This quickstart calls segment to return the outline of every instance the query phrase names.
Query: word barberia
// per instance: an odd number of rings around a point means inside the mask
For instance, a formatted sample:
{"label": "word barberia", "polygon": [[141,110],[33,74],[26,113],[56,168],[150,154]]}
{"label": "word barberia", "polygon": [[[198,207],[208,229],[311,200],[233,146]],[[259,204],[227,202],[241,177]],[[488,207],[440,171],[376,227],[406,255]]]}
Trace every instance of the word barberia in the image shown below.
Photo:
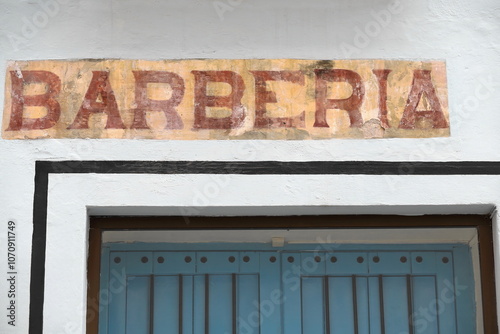
{"label": "word barberia", "polygon": [[85,60],[81,61],[40,61],[11,63],[7,71],[3,135],[6,139],[27,138],[136,138],[179,139],[211,139],[238,138],[281,139],[391,137],[428,137],[449,135],[444,62],[374,61],[253,60],[190,60],[149,62],[143,61],[111,60],[97,61]]}

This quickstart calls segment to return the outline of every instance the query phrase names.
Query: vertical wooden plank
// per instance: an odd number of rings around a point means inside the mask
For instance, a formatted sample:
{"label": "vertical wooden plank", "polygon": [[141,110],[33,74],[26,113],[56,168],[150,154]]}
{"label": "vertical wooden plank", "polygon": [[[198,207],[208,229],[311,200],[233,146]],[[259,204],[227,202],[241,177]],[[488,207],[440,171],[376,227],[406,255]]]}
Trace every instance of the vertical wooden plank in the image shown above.
{"label": "vertical wooden plank", "polygon": [[126,317],[126,334],[149,334],[150,308],[149,301],[150,277],[146,276],[129,276],[127,279],[127,294]]}
{"label": "vertical wooden plank", "polygon": [[453,268],[453,254],[450,252],[433,252],[435,257],[436,280],[439,314],[439,329],[440,333],[450,333],[454,334],[457,333],[457,324],[455,284],[455,276]]}
{"label": "vertical wooden plank", "polygon": [[[100,282],[100,275],[105,275],[109,274],[109,253],[108,248],[101,253],[101,242],[102,240],[101,229],[96,227],[91,227],[89,230],[89,242],[87,262],[87,305],[86,328],[87,334],[97,334],[99,328],[99,324],[100,313],[102,313],[102,322],[107,323],[107,307],[102,308],[98,307],[100,303],[99,298],[100,291],[108,291],[108,295],[110,291],[106,288],[103,290],[102,280]],[[106,333],[107,329],[107,325],[102,327],[102,333]],[[101,266],[101,261],[106,262],[105,266]],[[110,301],[104,300],[106,306]]]}
{"label": "vertical wooden plank", "polygon": [[406,276],[385,276],[383,279],[383,287],[384,315],[385,331],[387,334],[394,333],[409,333],[408,304],[407,287]]}
{"label": "vertical wooden plank", "polygon": [[237,330],[238,306],[237,297],[238,299],[237,290],[237,274],[233,273],[231,276],[231,309],[232,307],[231,314],[231,334],[237,334]]}
{"label": "vertical wooden plank", "polygon": [[323,280],[323,286],[324,292],[323,290],[324,302],[324,306],[325,330],[325,334],[331,334],[330,313],[330,303],[331,303],[330,299],[329,290],[329,277],[324,275]]}
{"label": "vertical wooden plank", "polygon": [[153,334],[154,322],[154,310],[155,290],[154,291],[155,283],[155,276],[150,274],[149,279],[149,315],[148,332],[149,334]]}
{"label": "vertical wooden plank", "polygon": [[[470,249],[468,245],[463,245],[453,247],[453,268],[455,280],[455,292],[457,320],[457,333],[462,334],[470,333],[476,331],[476,322],[475,293],[474,278],[472,269],[472,262]],[[483,296],[483,298],[491,298],[488,296]],[[490,313],[490,310],[485,311]],[[491,326],[489,323],[487,327]]]}
{"label": "vertical wooden plank", "polygon": [[182,334],[193,334],[194,315],[193,313],[194,309],[193,304],[193,293],[194,289],[193,282],[193,276],[182,276],[182,293],[181,297],[182,303],[182,319],[179,320],[182,321]]}
{"label": "vertical wooden plank", "polygon": [[207,273],[204,277],[204,281],[205,299],[204,298],[205,314],[204,333],[206,334],[210,334],[210,282],[210,277]]}
{"label": "vertical wooden plank", "polygon": [[383,308],[383,302],[380,297],[381,297],[381,293],[379,290],[380,285],[379,281],[379,277],[368,277],[368,287],[369,299],[368,303],[369,313],[370,334],[385,334],[383,327],[383,323],[382,318],[383,314],[380,309]]}
{"label": "vertical wooden plank", "polygon": [[259,308],[262,319],[261,332],[263,333],[281,333],[282,326],[281,325],[281,306],[280,302],[282,297],[281,280],[280,274],[281,270],[281,261],[280,254],[276,252],[262,252],[260,255],[260,279],[259,283],[260,289],[260,298]]}
{"label": "vertical wooden plank", "polygon": [[209,275],[209,310],[208,314],[210,319],[209,324],[209,334],[227,334],[232,333],[232,275]]}
{"label": "vertical wooden plank", "polygon": [[[205,334],[205,275],[194,275],[193,278],[193,334]],[[186,299],[184,305],[187,301]]]}
{"label": "vertical wooden plank", "polygon": [[[87,320],[87,330],[87,334],[108,333],[108,315],[112,296],[109,288],[110,272],[110,252],[108,247],[103,247],[100,262],[101,268],[100,281],[99,285],[89,283],[89,286],[92,285],[98,286],[97,297],[95,292],[88,292],[87,307],[87,317],[92,316],[96,318],[91,320],[92,321]],[[105,300],[100,300],[98,292],[105,293]],[[98,325],[98,331],[94,327]],[[89,274],[89,281],[90,279],[90,272]],[[100,307],[101,304],[104,307]]]}
{"label": "vertical wooden plank", "polygon": [[331,334],[355,333],[354,314],[354,308],[352,284],[352,277],[329,277],[329,283],[330,315]]}
{"label": "vertical wooden plank", "polygon": [[413,308],[415,311],[413,319],[412,318],[415,330],[415,333],[424,334],[439,334],[438,317],[438,311],[437,307],[438,301],[436,294],[436,281],[434,276],[416,276],[412,278],[413,302]]}
{"label": "vertical wooden plank", "polygon": [[108,334],[126,334],[126,311],[127,289],[128,282],[126,272],[126,252],[110,252],[110,266],[109,285],[110,301],[108,313]]}
{"label": "vertical wooden plank", "polygon": [[179,276],[156,276],[154,289],[155,293],[154,304],[154,334],[180,334],[179,327],[179,293]]}
{"label": "vertical wooden plank", "polygon": [[302,295],[301,293],[302,301],[302,333],[307,334],[324,334],[325,330],[325,310],[324,305],[323,277],[306,277],[302,277]]}
{"label": "vertical wooden plank", "polygon": [[259,280],[258,275],[244,274],[242,275],[238,275],[237,280],[237,334],[260,334],[260,316],[258,311],[259,299]]}
{"label": "vertical wooden plank", "polygon": [[281,255],[283,288],[283,294],[285,302],[283,305],[283,327],[284,333],[295,334],[300,334],[302,329],[301,300],[301,276],[300,278],[301,269],[300,264],[301,254],[297,252],[291,253],[284,253]]}
{"label": "vertical wooden plank", "polygon": [[358,332],[360,334],[370,334],[369,302],[368,283],[368,277],[356,277],[356,291],[357,301],[356,306],[357,310]]}
{"label": "vertical wooden plank", "polygon": [[409,326],[408,333],[410,334],[414,334],[414,326],[413,319],[414,315],[413,308],[413,297],[412,284],[412,280],[411,275],[406,275],[407,302],[407,314],[408,328]]}
{"label": "vertical wooden plank", "polygon": [[184,303],[183,294],[184,290],[183,283],[183,279],[182,275],[178,275],[178,304],[177,309],[178,307],[178,332],[179,334],[183,334],[183,320],[184,316],[183,315],[184,307]]}
{"label": "vertical wooden plank", "polygon": [[491,217],[487,224],[479,225],[478,227],[479,249],[479,253],[481,273],[481,286],[483,309],[484,330],[485,334],[494,334],[498,333],[497,305],[496,300],[495,266],[494,255],[493,235]]}

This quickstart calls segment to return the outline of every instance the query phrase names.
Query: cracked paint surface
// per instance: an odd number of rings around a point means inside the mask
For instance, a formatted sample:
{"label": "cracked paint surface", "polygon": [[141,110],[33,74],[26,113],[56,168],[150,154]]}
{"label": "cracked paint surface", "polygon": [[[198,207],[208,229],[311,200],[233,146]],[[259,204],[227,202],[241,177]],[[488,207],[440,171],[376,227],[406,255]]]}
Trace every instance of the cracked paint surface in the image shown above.
{"label": "cracked paint surface", "polygon": [[150,61],[132,60],[11,61],[7,69],[2,137],[6,139],[75,138],[169,139],[176,140],[239,139],[295,140],[341,138],[412,138],[445,137],[450,135],[445,62],[439,61],[341,60],[257,59],[237,60],[215,59]]}

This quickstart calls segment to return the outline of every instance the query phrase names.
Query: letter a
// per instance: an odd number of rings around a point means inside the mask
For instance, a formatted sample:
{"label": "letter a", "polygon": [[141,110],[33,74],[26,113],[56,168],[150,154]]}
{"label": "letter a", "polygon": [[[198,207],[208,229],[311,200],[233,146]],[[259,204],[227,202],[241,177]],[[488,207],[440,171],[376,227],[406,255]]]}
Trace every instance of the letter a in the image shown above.
{"label": "letter a", "polygon": [[[109,81],[109,73],[105,71],[93,71],[93,76],[88,89],[85,95],[84,100],[74,121],[67,129],[89,129],[88,122],[91,114],[103,112],[107,114],[107,122],[105,128],[108,129],[125,129],[125,127],[119,113],[115,97]],[[102,101],[96,101],[100,95]]]}
{"label": "letter a", "polygon": [[[415,70],[411,89],[402,118],[399,125],[399,128],[404,129],[414,129],[416,124],[417,119],[429,119],[432,123],[432,128],[447,128],[448,124],[446,120],[439,101],[434,87],[431,80],[431,70]],[[423,94],[425,94],[429,102],[431,110],[416,110]]]}

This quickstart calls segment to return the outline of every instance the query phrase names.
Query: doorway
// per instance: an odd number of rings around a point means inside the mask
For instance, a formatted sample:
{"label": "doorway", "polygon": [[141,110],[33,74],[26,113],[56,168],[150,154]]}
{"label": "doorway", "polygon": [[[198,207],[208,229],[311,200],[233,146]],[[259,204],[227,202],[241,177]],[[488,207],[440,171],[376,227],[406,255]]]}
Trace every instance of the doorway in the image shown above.
{"label": "doorway", "polygon": [[485,287],[481,282],[482,272],[478,247],[470,243],[478,237],[480,228],[461,216],[440,218],[441,225],[432,225],[432,220],[415,217],[309,217],[257,217],[191,218],[189,225],[180,217],[128,218],[93,218],[91,232],[100,249],[100,286],[97,290],[101,298],[98,326],[100,334],[144,333],[207,334],[215,333],[242,334],[288,333],[292,334],[379,333],[481,333],[487,325],[481,314]]}

